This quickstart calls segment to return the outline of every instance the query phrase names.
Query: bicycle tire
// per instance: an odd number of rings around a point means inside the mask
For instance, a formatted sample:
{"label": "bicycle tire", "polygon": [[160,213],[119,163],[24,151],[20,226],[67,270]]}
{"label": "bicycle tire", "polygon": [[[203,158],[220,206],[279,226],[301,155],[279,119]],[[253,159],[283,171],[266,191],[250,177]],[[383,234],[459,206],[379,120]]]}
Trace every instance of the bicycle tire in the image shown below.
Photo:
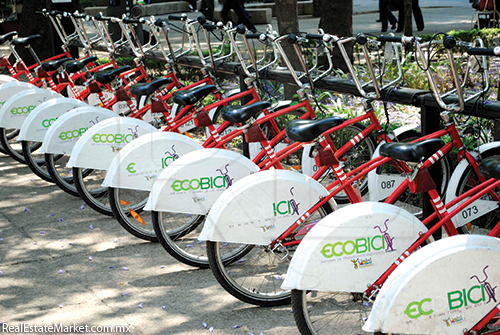
{"label": "bicycle tire", "polygon": [[336,292],[325,292],[298,290],[292,290],[291,298],[293,315],[297,326],[302,335],[347,334],[373,334],[364,332],[362,328],[371,311],[372,303],[362,297],[362,293]]}
{"label": "bicycle tire", "polygon": [[84,168],[72,167],[74,183],[79,195],[89,207],[102,214],[108,216],[113,216],[113,212],[109,204],[108,187],[100,187],[104,179],[106,171],[100,170],[93,170],[88,176],[84,177]]}
{"label": "bicycle tire", "polygon": [[[73,172],[72,168],[67,168],[65,163],[69,160],[69,155],[64,155],[56,162],[54,159],[55,154],[45,153],[45,165],[49,174],[50,174],[52,180],[58,187],[71,196],[80,197],[77,189],[74,183]],[[84,176],[92,171],[87,169],[89,171],[84,171]]]}
{"label": "bicycle tire", "polygon": [[[468,222],[467,224],[457,227],[457,231],[461,234],[478,234],[487,235],[500,220],[500,207],[491,211],[481,214],[481,216]],[[479,181],[472,167],[470,165],[463,171],[458,184],[454,191],[455,196],[459,196],[475,185],[479,183]],[[495,156],[500,154],[495,150],[483,154],[483,158]],[[483,200],[491,200],[490,196],[487,194],[480,199]],[[497,195],[500,195],[500,187],[494,190]],[[459,215],[463,215],[463,211],[457,214]],[[481,207],[475,207],[481,210]],[[496,205],[496,201],[492,200]]]}
{"label": "bicycle tire", "polygon": [[[14,135],[5,128],[0,128],[0,143],[3,148],[9,156],[10,156],[15,160],[23,164],[27,164],[25,158],[23,154],[22,147],[16,140],[19,132],[13,131]],[[38,150],[41,146],[41,142],[29,142],[34,144],[30,148],[31,152]],[[6,136],[9,132],[10,136]]]}
{"label": "bicycle tire", "polygon": [[[10,129],[6,129],[6,138],[9,140],[15,136],[17,136],[18,135],[20,131],[19,129],[15,129],[9,128]],[[8,155],[8,152],[4,149],[2,145],[0,143],[0,153],[2,153],[6,155]]]}
{"label": "bicycle tire", "polygon": [[[212,242],[210,240],[207,244],[207,254],[211,270],[217,280],[226,291],[241,301],[255,305],[266,307],[278,306],[282,305],[289,304],[291,299],[291,291],[285,291],[280,288],[296,246],[289,247],[283,259],[283,254],[278,255],[270,250],[269,246],[259,246],[249,245],[245,258],[226,264],[224,263],[220,253],[221,247],[231,247],[233,243]],[[322,206],[318,214],[322,217],[331,212],[331,207],[327,204]],[[310,221],[304,222],[305,225],[318,217],[314,214],[309,217]],[[275,262],[280,258],[282,258],[279,264]],[[260,270],[265,273],[255,273]],[[243,272],[251,272],[248,274]],[[252,283],[255,279],[256,283]]]}
{"label": "bicycle tire", "polygon": [[[124,229],[136,237],[147,241],[156,242],[158,241],[153,225],[152,218],[152,212],[143,210],[149,196],[149,191],[139,191],[122,189],[122,188],[109,187],[109,203],[115,218]],[[130,203],[131,198],[139,199],[139,201],[134,200],[134,204]]]}
{"label": "bicycle tire", "polygon": [[[45,167],[46,167],[45,158],[36,158],[33,154],[30,149],[30,142],[22,140],[21,143],[23,156],[24,156],[26,163],[33,173],[35,174],[43,180],[53,183],[54,182],[51,176]],[[59,156],[58,160],[61,157]]]}

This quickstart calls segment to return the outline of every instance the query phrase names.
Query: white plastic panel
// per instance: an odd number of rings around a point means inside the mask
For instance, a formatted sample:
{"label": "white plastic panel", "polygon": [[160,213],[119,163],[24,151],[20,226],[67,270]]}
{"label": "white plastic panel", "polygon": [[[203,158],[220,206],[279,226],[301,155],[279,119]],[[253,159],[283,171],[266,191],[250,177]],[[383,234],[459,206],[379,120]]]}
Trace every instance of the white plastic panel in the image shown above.
{"label": "white plastic panel", "polygon": [[469,329],[499,304],[498,289],[500,282],[500,269],[497,264],[500,254],[500,239],[478,235],[452,237],[435,242],[417,251],[406,260],[391,274],[378,295],[369,318],[363,329],[372,332],[416,334],[461,334],[463,329]]}
{"label": "white plastic panel", "polygon": [[25,90],[32,89],[36,89],[38,88],[34,85],[28,83],[22,82],[16,81],[5,83],[0,86],[0,106],[2,106],[6,101],[17,93],[18,93]]}
{"label": "white plastic panel", "polygon": [[57,98],[63,98],[63,96],[55,92],[37,88],[23,91],[17,93],[7,100],[0,109],[0,127],[20,129],[29,113],[38,106],[49,100]]}
{"label": "white plastic panel", "polygon": [[67,165],[69,167],[91,168],[102,170],[107,170],[113,159],[124,146],[141,136],[153,132],[157,132],[158,130],[144,121],[125,117],[114,117],[100,122],[82,135],[74,147]]}
{"label": "white plastic panel", "polygon": [[116,117],[115,113],[107,109],[87,106],[78,108],[64,114],[55,121],[46,133],[40,151],[42,153],[65,154],[70,154],[78,139],[91,127],[106,119]]}
{"label": "white plastic panel", "polygon": [[110,187],[144,190],[150,190],[164,168],[168,167],[173,162],[191,151],[204,149],[199,143],[186,136],[177,133],[161,132],[154,132],[140,137],[125,146],[112,161],[105,178],[103,186]]}
{"label": "white plastic panel", "polygon": [[89,106],[82,101],[66,98],[56,98],[43,103],[31,112],[25,120],[21,128],[21,130],[17,140],[22,141],[24,140],[42,142],[46,133],[52,124],[62,115],[76,108]]}
{"label": "white plastic panel", "polygon": [[229,150],[215,149],[204,149],[191,152],[179,158],[163,171],[155,183],[150,195],[150,198],[144,209],[159,211],[198,214],[206,214],[220,195],[235,182],[258,171],[258,167],[248,159],[240,154]]}
{"label": "white plastic panel", "polygon": [[283,170],[271,170],[253,174],[238,181],[225,191],[212,206],[199,239],[204,240],[262,245],[268,244],[282,233],[294,222],[301,217],[301,214],[318,202],[320,198],[328,194],[327,190],[316,181],[302,174],[295,172]]}
{"label": "white plastic panel", "polygon": [[285,289],[355,292],[362,292],[366,289],[366,285],[375,281],[419,237],[419,233],[427,231],[424,225],[412,215],[403,209],[388,204],[372,202],[365,202],[347,206],[332,213],[317,223],[307,234],[299,245],[289,267],[287,276],[282,286]]}

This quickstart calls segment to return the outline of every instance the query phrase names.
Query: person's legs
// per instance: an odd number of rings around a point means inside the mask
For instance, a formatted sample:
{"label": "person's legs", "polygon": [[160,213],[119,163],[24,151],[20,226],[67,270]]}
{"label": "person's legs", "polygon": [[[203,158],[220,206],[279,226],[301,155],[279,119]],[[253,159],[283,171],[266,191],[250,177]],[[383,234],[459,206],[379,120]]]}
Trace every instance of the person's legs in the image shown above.
{"label": "person's legs", "polygon": [[396,24],[397,26],[398,21],[394,14],[392,12],[388,6],[388,18],[389,22],[391,25],[392,26],[391,29],[396,29]]}
{"label": "person's legs", "polygon": [[422,31],[424,28],[424,22],[422,12],[420,7],[419,6],[419,0],[412,0],[412,9],[418,31]]}
{"label": "person's legs", "polygon": [[229,20],[230,22],[229,11],[230,11],[232,7],[231,6],[231,0],[226,0],[226,1],[223,6],[223,8],[221,12],[222,20],[223,18],[224,23],[227,23]]}
{"label": "person's legs", "polygon": [[405,17],[404,12],[404,1],[400,0],[395,0],[397,1],[393,1],[393,3],[398,10],[398,27],[397,32],[403,32],[404,28],[405,21],[404,18]]}
{"label": "person's legs", "polygon": [[215,20],[214,11],[214,0],[202,0],[201,3],[201,11],[206,18],[211,21],[217,21]]}
{"label": "person's legs", "polygon": [[[239,23],[241,23],[245,25],[249,30],[253,31],[257,31],[256,27],[253,24],[249,18],[246,14],[239,1],[238,0],[234,0],[234,2],[232,8],[235,12],[239,19]],[[228,1],[230,0],[225,0]]]}
{"label": "person's legs", "polygon": [[379,0],[379,13],[382,26],[381,32],[385,32],[387,31],[388,21],[388,5],[387,0]]}

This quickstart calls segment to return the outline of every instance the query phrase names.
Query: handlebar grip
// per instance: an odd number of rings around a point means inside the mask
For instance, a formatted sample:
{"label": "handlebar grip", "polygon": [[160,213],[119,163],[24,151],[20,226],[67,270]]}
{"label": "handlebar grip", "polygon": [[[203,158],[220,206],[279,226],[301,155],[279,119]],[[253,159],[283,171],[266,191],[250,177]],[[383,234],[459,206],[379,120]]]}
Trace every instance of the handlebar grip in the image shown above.
{"label": "handlebar grip", "polygon": [[213,31],[219,28],[217,26],[213,24],[205,23],[204,25],[203,23],[203,28],[209,31]]}
{"label": "handlebar grip", "polygon": [[391,42],[402,43],[402,37],[400,36],[394,36],[380,35],[378,39],[382,42]]}
{"label": "handlebar grip", "polygon": [[245,35],[246,30],[245,26],[242,24],[238,25],[236,28],[236,32],[243,35],[244,33]]}
{"label": "handlebar grip", "polygon": [[247,39],[260,39],[260,36],[263,34],[257,33],[249,33],[245,34],[245,36]]}
{"label": "handlebar grip", "polygon": [[203,16],[199,16],[197,19],[198,23],[202,25],[206,24],[207,22],[207,21],[206,17],[202,15]]}
{"label": "handlebar grip", "polygon": [[185,20],[186,17],[182,16],[174,15],[169,15],[168,18],[168,20],[177,21],[181,21]]}
{"label": "handlebar grip", "polygon": [[366,36],[363,34],[361,33],[356,36],[356,43],[361,44],[359,45],[363,45],[366,44],[368,40]]}
{"label": "handlebar grip", "polygon": [[145,22],[145,19],[141,18],[138,19],[134,19],[126,17],[122,19],[122,22],[126,24],[140,24]]}
{"label": "handlebar grip", "polygon": [[469,55],[491,56],[499,56],[500,54],[500,47],[497,47],[493,48],[468,48],[467,51]]}
{"label": "handlebar grip", "polygon": [[158,18],[154,23],[155,26],[159,27],[163,27],[165,26],[165,22],[163,22],[161,18]]}
{"label": "handlebar grip", "polygon": [[450,36],[445,36],[443,39],[443,46],[448,49],[451,49],[455,47],[457,43],[454,37]]}
{"label": "handlebar grip", "polygon": [[79,13],[73,13],[72,16],[76,18],[85,18],[86,16],[85,14]]}
{"label": "handlebar grip", "polygon": [[305,38],[307,39],[316,40],[322,40],[324,35],[322,34],[308,34],[310,33],[306,34]]}
{"label": "handlebar grip", "polygon": [[293,44],[299,43],[298,42],[298,38],[295,34],[291,33],[287,36],[287,39],[288,43]]}
{"label": "handlebar grip", "polygon": [[108,22],[112,20],[112,18],[110,17],[106,17],[102,15],[104,14],[101,13],[97,14],[94,18],[95,20],[102,21],[108,21]]}

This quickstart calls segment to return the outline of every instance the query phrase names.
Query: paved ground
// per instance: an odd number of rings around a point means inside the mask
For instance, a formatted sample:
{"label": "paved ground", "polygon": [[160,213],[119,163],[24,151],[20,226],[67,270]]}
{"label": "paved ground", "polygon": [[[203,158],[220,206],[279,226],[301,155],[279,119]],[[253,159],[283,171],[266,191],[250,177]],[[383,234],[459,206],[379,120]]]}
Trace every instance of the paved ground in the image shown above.
{"label": "paved ground", "polygon": [[[168,255],[159,244],[145,243],[125,233],[114,219],[104,217],[85,207],[81,200],[69,197],[55,186],[40,180],[26,167],[0,154],[0,183],[1,187],[0,208],[0,330],[5,322],[12,326],[21,323],[40,325],[56,323],[99,326],[108,325],[130,325],[134,334],[198,334],[210,332],[201,325],[206,322],[217,334],[298,334],[289,306],[278,308],[258,308],[242,303],[228,295],[217,283],[209,270],[198,270],[180,264]],[[469,28],[472,11],[468,1],[439,1],[421,0],[427,32]],[[355,15],[355,31],[377,32],[376,13]],[[353,1],[357,12],[376,12],[377,0]],[[302,18],[301,29],[314,31],[318,19]],[[239,328],[232,329],[236,325],[243,325]]]}

